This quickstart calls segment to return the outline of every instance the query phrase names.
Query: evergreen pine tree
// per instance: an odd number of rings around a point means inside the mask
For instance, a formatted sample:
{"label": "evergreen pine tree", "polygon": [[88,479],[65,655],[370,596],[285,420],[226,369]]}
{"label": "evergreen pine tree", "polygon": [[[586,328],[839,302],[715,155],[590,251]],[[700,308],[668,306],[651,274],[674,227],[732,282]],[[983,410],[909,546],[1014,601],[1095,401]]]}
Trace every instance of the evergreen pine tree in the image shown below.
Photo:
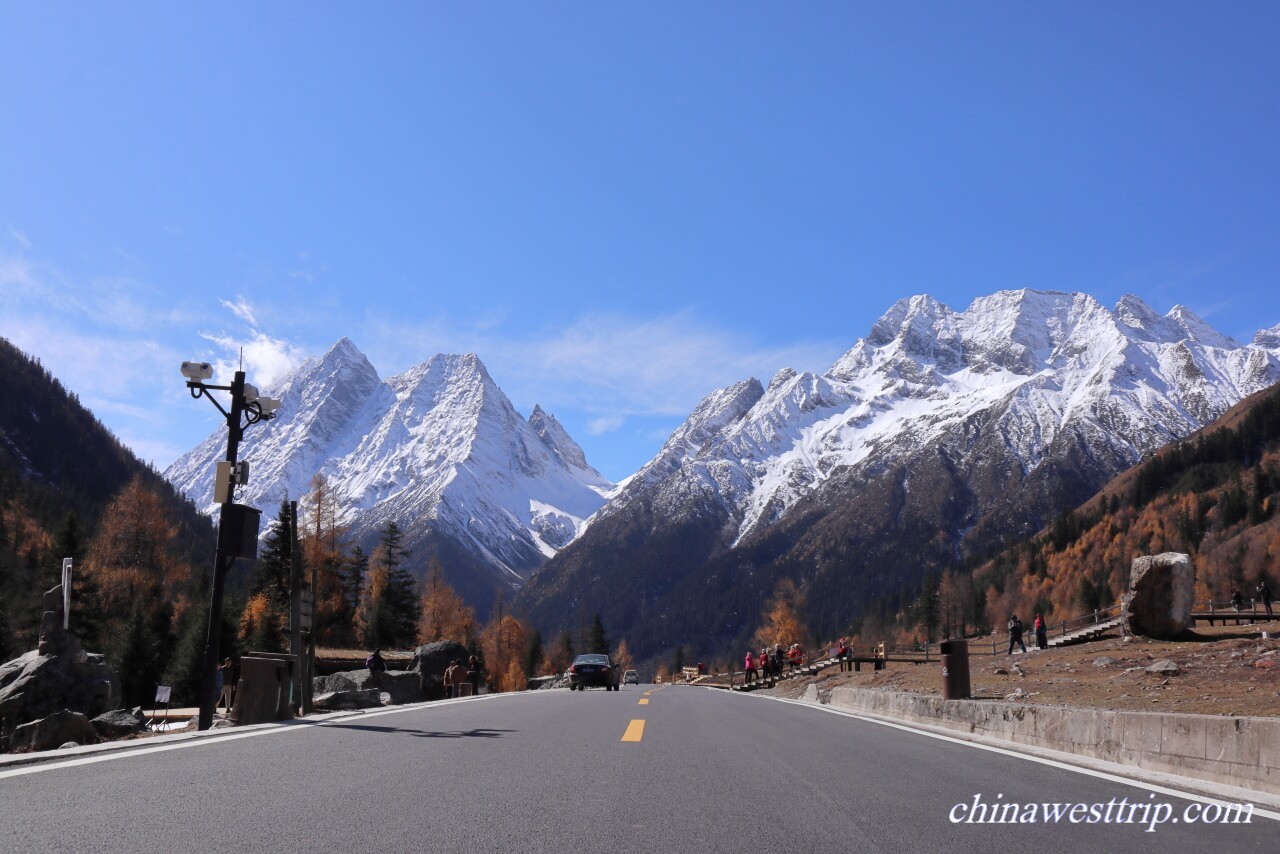
{"label": "evergreen pine tree", "polygon": [[249,591],[251,595],[266,593],[274,606],[282,611],[287,610],[289,603],[289,590],[292,555],[292,520],[288,501],[282,501],[278,514],[266,537],[250,582]]}
{"label": "evergreen pine tree", "polygon": [[403,546],[403,533],[395,521],[390,521],[382,535],[383,562],[388,574],[381,605],[385,609],[389,628],[390,645],[395,646],[412,643],[416,635],[420,604],[416,581],[405,564],[405,559],[410,554]]}
{"label": "evergreen pine tree", "polygon": [[359,604],[361,595],[369,569],[369,557],[358,544],[353,549],[351,554],[346,563],[342,578],[343,594],[348,614],[353,616]]}
{"label": "evergreen pine tree", "polygon": [[526,659],[526,663],[525,672],[530,676],[534,676],[538,675],[541,667],[544,651],[543,639],[540,631],[535,630],[530,638]]}
{"label": "evergreen pine tree", "polygon": [[586,652],[598,654],[607,655],[611,652],[610,646],[600,615],[596,613],[587,638]]}
{"label": "evergreen pine tree", "polygon": [[[193,604],[187,610],[180,622],[176,644],[164,672],[164,684],[172,686],[175,702],[194,705],[199,703],[199,691],[208,626],[209,601],[207,589],[198,589]],[[224,611],[219,641],[219,660],[238,658],[238,647],[235,627],[228,615],[229,611]]]}
{"label": "evergreen pine tree", "polygon": [[77,513],[69,511],[55,534],[51,557],[45,568],[45,577],[39,586],[42,591],[61,583],[61,565],[64,558],[72,558],[72,591],[68,630],[79,636],[86,650],[99,650],[106,633],[106,618],[102,609],[101,592],[93,574],[87,571],[84,558],[87,546]]}
{"label": "evergreen pine tree", "polygon": [[154,690],[160,672],[155,666],[154,639],[151,633],[151,626],[145,609],[139,604],[134,609],[110,657],[121,686],[122,702],[125,707],[148,705],[154,700]]}
{"label": "evergreen pine tree", "polygon": [[6,662],[15,657],[16,649],[16,643],[9,622],[9,617],[3,605],[0,605],[0,663]]}

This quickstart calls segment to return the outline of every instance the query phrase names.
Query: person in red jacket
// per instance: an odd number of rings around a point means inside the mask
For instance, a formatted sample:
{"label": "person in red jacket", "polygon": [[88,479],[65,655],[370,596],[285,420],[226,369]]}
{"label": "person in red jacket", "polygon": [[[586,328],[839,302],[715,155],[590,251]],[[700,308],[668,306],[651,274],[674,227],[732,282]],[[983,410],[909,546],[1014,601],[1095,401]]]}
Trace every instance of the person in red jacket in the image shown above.
{"label": "person in red jacket", "polygon": [[1042,650],[1047,649],[1047,625],[1041,613],[1036,613],[1033,625],[1035,634],[1037,647]]}
{"label": "person in red jacket", "polygon": [[749,649],[744,660],[744,674],[746,683],[750,683],[757,677],[754,655]]}

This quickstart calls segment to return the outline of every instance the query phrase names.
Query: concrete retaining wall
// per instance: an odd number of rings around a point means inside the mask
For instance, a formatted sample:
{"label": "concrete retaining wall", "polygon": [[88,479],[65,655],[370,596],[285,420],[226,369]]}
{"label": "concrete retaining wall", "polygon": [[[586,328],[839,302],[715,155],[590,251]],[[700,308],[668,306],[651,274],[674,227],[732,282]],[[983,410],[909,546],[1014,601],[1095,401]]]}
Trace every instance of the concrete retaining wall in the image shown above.
{"label": "concrete retaining wall", "polygon": [[[832,688],[828,703],[838,708],[943,727],[1163,772],[1280,794],[1280,718],[1238,717],[1122,711],[1022,704],[1008,701],[943,700],[937,697],[846,687]],[[817,702],[817,694],[811,686],[804,699]]]}

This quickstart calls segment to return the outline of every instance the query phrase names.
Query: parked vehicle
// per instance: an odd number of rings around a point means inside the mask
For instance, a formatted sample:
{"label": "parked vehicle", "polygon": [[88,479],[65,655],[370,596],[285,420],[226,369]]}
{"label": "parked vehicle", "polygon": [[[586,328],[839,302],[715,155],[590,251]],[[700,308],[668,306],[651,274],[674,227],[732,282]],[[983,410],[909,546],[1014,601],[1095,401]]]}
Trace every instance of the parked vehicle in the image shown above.
{"label": "parked vehicle", "polygon": [[620,672],[614,666],[609,656],[600,654],[584,654],[578,656],[569,668],[570,690],[584,690],[588,687],[603,687],[607,690],[620,690]]}

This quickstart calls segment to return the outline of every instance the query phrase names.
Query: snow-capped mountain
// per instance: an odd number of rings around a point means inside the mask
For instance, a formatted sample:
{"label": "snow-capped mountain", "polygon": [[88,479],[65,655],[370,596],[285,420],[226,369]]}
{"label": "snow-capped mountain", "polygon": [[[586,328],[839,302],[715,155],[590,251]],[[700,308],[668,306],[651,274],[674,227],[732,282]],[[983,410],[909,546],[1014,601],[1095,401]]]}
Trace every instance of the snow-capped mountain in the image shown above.
{"label": "snow-capped mountain", "polygon": [[[563,604],[543,590],[581,588],[559,576],[602,565],[602,554],[616,567],[648,567],[653,549],[668,555],[652,606],[675,621],[676,604],[711,588],[722,594],[732,576],[760,597],[779,572],[813,583],[829,618],[846,626],[860,599],[847,591],[873,575],[879,588],[908,583],[961,555],[985,549],[987,541],[1033,530],[1154,449],[1202,427],[1247,395],[1280,381],[1280,327],[1259,332],[1249,346],[1235,342],[1180,305],[1162,316],[1136,297],[1126,295],[1111,311],[1086,294],[1017,290],[981,297],[960,313],[925,295],[899,301],[823,375],[783,369],[766,386],[752,378],[710,394],[661,449],[591,521],[584,535],[540,572],[521,597],[550,628]],[[680,584],[672,559],[698,580]],[[757,614],[736,614],[745,627]],[[634,544],[619,552],[618,540]]]}
{"label": "snow-capped mountain", "polygon": [[[263,508],[269,518],[284,496],[299,498],[310,490],[313,476],[323,474],[338,497],[352,538],[370,543],[390,520],[401,526],[414,563],[424,565],[429,554],[443,554],[446,573],[463,594],[482,606],[497,588],[518,586],[527,574],[575,537],[587,517],[600,508],[613,485],[587,464],[584,453],[553,416],[536,407],[528,421],[518,413],[475,355],[439,355],[384,382],[357,347],[344,337],[319,359],[308,360],[271,394],[283,400],[278,418],[247,430],[239,455],[250,464],[251,481],[236,494],[239,501]],[[225,451],[225,432],[220,430],[168,468],[164,476],[198,505],[212,513],[213,471]]]}

